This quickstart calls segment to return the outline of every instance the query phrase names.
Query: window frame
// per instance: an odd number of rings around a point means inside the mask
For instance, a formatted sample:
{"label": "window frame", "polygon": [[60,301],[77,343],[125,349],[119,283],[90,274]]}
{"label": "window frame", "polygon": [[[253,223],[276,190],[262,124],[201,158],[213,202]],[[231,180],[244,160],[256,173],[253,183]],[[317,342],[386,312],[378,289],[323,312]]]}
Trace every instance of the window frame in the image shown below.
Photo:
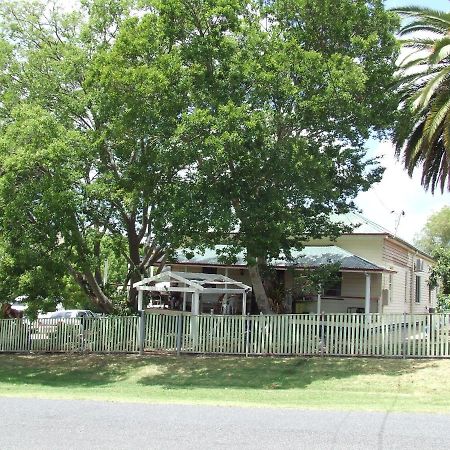
{"label": "window frame", "polygon": [[421,297],[421,290],[422,292],[421,285],[421,276],[419,275],[415,275],[415,303],[421,303],[420,299]]}

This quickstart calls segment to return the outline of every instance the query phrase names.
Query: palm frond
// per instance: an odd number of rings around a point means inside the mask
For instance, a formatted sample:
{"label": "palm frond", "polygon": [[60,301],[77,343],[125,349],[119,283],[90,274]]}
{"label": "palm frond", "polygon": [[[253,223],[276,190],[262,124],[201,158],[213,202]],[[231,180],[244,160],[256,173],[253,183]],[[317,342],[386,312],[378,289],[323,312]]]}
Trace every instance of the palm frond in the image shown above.
{"label": "palm frond", "polygon": [[449,153],[450,145],[450,111],[448,111],[446,116],[444,120],[444,124],[442,137],[444,146],[447,150],[448,158],[450,161],[450,151]]}
{"label": "palm frond", "polygon": [[416,21],[401,28],[398,32],[399,36],[403,36],[417,32],[428,32],[436,34],[444,34],[445,30],[433,24],[427,23],[424,21]]}
{"label": "palm frond", "polygon": [[[398,33],[404,37],[400,42],[403,48],[413,49],[397,64],[400,70],[394,86],[400,98],[399,110],[403,115],[403,127],[398,125],[394,137],[397,157],[401,157],[410,177],[419,166],[422,170],[421,184],[434,193],[435,189],[440,188],[442,192],[446,187],[450,190],[450,27],[450,14],[429,8],[410,6],[391,10],[409,20]],[[419,32],[433,33],[425,37],[418,37]]]}
{"label": "palm frond", "polygon": [[415,127],[413,131],[408,137],[405,144],[404,148],[397,149],[397,156],[400,156],[403,150],[403,161],[407,170],[411,176],[414,169],[421,157],[420,151],[419,150],[421,146],[423,139],[423,134],[424,122],[421,122]]}
{"label": "palm frond", "polygon": [[433,50],[433,46],[431,45],[427,45],[419,43],[415,44],[412,40],[408,40],[408,42],[407,42],[403,40],[399,40],[400,43],[406,42],[401,46],[404,48],[415,49],[415,51],[427,51],[431,52]]}
{"label": "palm frond", "polygon": [[445,119],[449,113],[450,109],[450,97],[447,95],[441,95],[439,99],[435,100],[431,109],[431,110],[426,119],[424,129],[424,133],[427,138],[428,143],[432,144],[433,141],[437,141],[442,134],[444,126]]}
{"label": "palm frond", "polygon": [[440,21],[445,24],[445,23],[450,24],[450,14],[446,12],[430,8],[411,5],[412,6],[408,6],[389,9],[397,14],[408,17],[415,17],[432,18],[433,20]]}
{"label": "palm frond", "polygon": [[423,71],[405,74],[403,70],[397,74],[397,80],[393,83],[393,87],[397,89],[402,91],[405,89],[412,88],[415,92],[419,89],[423,88],[433,74],[437,73],[442,69],[436,67],[435,68],[424,70]]}
{"label": "palm frond", "polygon": [[447,67],[439,72],[433,77],[430,80],[424,88],[419,91],[416,99],[412,102],[413,109],[420,109],[424,107],[430,100],[439,87],[445,82],[450,73],[450,67]]}
{"label": "palm frond", "polygon": [[437,185],[442,183],[446,176],[443,172],[445,172],[445,159],[441,150],[431,157],[427,158],[423,165],[422,177],[421,181],[426,190],[431,188],[431,191],[433,194]]}
{"label": "palm frond", "polygon": [[428,60],[428,57],[418,57],[402,64],[399,61],[398,65],[403,69],[406,70],[410,68],[415,66],[426,65],[426,61]]}
{"label": "palm frond", "polygon": [[437,64],[441,62],[445,59],[450,55],[450,36],[445,36],[445,37],[437,41],[435,45],[432,53],[429,57],[430,64]]}
{"label": "palm frond", "polygon": [[398,39],[402,46],[409,46],[409,44],[414,45],[422,45],[428,47],[433,47],[435,44],[435,39],[422,37],[416,37],[414,38],[410,38]]}
{"label": "palm frond", "polygon": [[[446,179],[448,179],[449,173],[449,166],[448,161],[444,152],[443,151],[441,157],[439,161],[440,162],[439,169],[434,171],[434,173],[437,173],[438,175],[434,180],[435,185],[439,184],[440,186],[441,191],[443,191],[445,187]],[[434,190],[431,191],[434,193]]]}

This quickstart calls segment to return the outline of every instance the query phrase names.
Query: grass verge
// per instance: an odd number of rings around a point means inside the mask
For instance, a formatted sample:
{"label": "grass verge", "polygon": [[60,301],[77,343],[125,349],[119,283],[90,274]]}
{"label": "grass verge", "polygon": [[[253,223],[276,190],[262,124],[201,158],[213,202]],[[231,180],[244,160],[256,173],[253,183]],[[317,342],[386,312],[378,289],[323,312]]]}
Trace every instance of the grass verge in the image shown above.
{"label": "grass verge", "polygon": [[397,411],[450,412],[450,360],[399,360],[352,358],[259,358],[168,356],[102,355],[9,355],[1,354],[0,359],[0,396],[10,396],[138,402],[173,403],[338,409]]}

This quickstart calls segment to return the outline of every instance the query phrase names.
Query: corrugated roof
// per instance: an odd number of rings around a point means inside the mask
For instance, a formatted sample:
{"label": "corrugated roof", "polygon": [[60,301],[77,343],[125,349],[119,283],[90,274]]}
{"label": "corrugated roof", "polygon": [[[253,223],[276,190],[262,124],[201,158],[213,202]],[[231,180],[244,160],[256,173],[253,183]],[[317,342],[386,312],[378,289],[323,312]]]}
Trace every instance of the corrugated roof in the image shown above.
{"label": "corrugated roof", "polygon": [[[292,251],[292,260],[287,260],[282,257],[271,261],[270,264],[275,267],[283,268],[290,267],[318,267],[325,264],[336,263],[340,263],[340,270],[371,271],[384,271],[384,268],[351,253],[337,246],[308,246],[300,251]],[[180,264],[187,264],[217,266],[246,266],[244,251],[239,252],[236,256],[236,261],[232,264],[226,264],[220,261],[220,254],[226,250],[226,245],[218,245],[213,248],[209,248],[204,251],[181,250],[176,253],[176,262]],[[193,258],[188,258],[186,254],[193,254]]]}
{"label": "corrugated roof", "polygon": [[341,222],[354,228],[352,233],[371,234],[384,234],[393,235],[395,234],[378,224],[365,217],[361,214],[355,211],[353,211],[348,213],[340,215],[335,215],[331,216],[331,219],[336,222]]}
{"label": "corrugated roof", "polygon": [[414,245],[398,236],[394,233],[365,217],[359,213],[354,211],[346,214],[332,216],[331,219],[336,222],[341,222],[347,225],[354,227],[351,234],[377,234],[386,235],[400,243],[412,249],[422,255],[430,259],[434,259],[429,254],[419,249]]}

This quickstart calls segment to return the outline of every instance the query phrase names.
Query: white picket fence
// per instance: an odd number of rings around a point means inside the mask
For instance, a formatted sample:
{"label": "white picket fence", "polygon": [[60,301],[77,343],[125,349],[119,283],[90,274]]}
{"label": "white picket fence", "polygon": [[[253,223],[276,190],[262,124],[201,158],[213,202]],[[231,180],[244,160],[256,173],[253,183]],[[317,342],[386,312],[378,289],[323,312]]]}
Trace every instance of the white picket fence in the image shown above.
{"label": "white picket fence", "polygon": [[138,351],[138,337],[139,317],[119,317],[113,316],[108,318],[58,319],[42,319],[32,322],[26,320],[14,319],[0,320],[0,352],[77,352],[86,351],[102,353],[107,352],[124,352],[129,353]]}
{"label": "white picket fence", "polygon": [[243,355],[315,355],[350,356],[410,357],[450,357],[450,315],[446,314],[420,315],[338,314],[319,316],[315,315],[229,316],[204,315],[200,316],[156,314],[148,314],[145,346],[145,350],[193,353]]}
{"label": "white picket fence", "polygon": [[45,319],[33,322],[22,320],[0,320],[0,352],[122,352],[131,353],[140,351],[140,338],[144,351],[155,351],[185,353],[244,355],[314,355],[404,357],[450,357],[450,314],[421,315],[337,314],[320,316],[316,315],[230,316],[209,315],[193,316],[188,314],[159,312],[146,314],[142,320],[138,317],[119,317],[76,319]]}

